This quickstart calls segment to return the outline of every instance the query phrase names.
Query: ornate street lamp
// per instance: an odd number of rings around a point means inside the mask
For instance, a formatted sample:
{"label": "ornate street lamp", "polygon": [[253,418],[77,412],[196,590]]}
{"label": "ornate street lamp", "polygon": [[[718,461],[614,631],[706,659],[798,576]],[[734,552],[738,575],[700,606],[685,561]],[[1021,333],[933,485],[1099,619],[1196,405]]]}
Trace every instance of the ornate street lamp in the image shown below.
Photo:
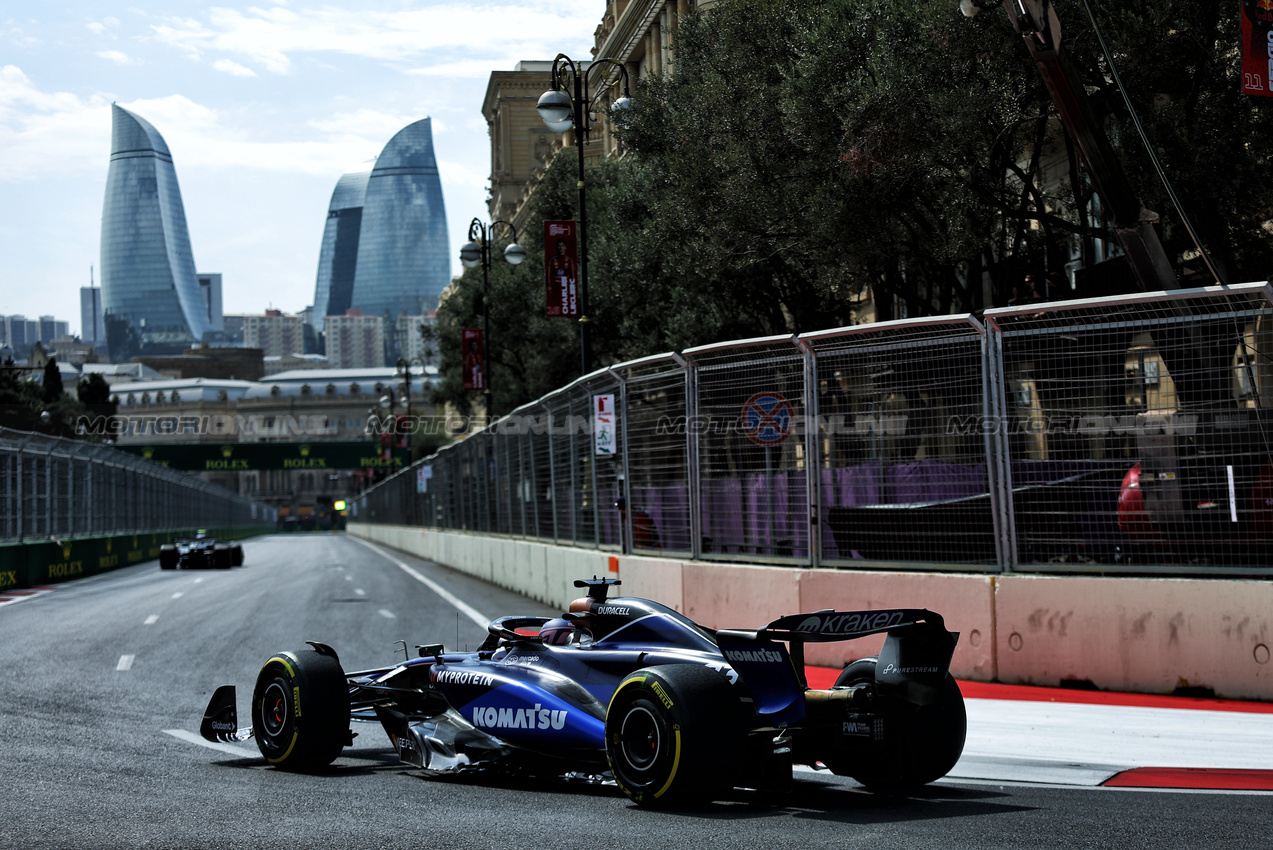
{"label": "ornate street lamp", "polygon": [[[592,60],[585,69],[564,54],[557,54],[552,67],[551,88],[538,99],[537,108],[547,127],[554,132],[575,131],[575,145],[578,151],[578,185],[580,270],[579,281],[579,313],[582,374],[590,373],[591,353],[587,290],[587,240],[583,144],[587,142],[593,119],[593,108],[606,93],[621,83],[622,95],[610,105],[610,113],[613,118],[634,105],[629,92],[627,69],[621,61],[606,58]],[[590,92],[589,75],[596,68],[602,69],[595,95]]]}
{"label": "ornate street lamp", "polygon": [[517,230],[512,223],[502,220],[493,221],[488,225],[476,218],[471,221],[468,233],[469,242],[460,249],[461,264],[470,268],[481,266],[483,283],[482,302],[484,325],[482,347],[483,392],[485,399],[485,413],[489,421],[493,414],[489,362],[490,340],[489,302],[489,272],[492,260],[491,251],[496,228],[502,225],[512,236],[503,253],[505,261],[514,266],[519,264],[526,258],[526,250],[518,243]]}
{"label": "ornate street lamp", "polygon": [[411,416],[412,366],[418,366],[422,377],[425,377],[425,362],[420,358],[413,358],[409,360],[400,356],[397,361],[397,367],[398,375],[402,382],[401,387],[402,392],[401,401],[405,409],[405,422],[407,430],[406,447],[410,453],[412,441],[411,437],[415,427],[415,423]]}

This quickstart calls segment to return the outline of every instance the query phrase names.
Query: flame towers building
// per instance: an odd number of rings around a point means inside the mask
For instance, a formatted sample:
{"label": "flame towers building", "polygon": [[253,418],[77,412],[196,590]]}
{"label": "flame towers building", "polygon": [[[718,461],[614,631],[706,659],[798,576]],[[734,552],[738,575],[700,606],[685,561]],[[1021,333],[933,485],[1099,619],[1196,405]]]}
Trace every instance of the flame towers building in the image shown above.
{"label": "flame towers building", "polygon": [[[315,314],[320,322],[324,316],[343,315],[347,309],[361,310],[364,315],[396,317],[402,314],[416,315],[436,307],[437,299],[450,280],[450,252],[440,178],[435,158],[430,121],[427,117],[402,129],[386,144],[371,172],[344,174],[332,195],[320,256],[315,298]],[[389,352],[390,361],[397,357],[396,352]]]}
{"label": "flame towers building", "polygon": [[323,318],[329,315],[343,315],[351,307],[355,274],[357,263],[364,201],[370,172],[344,174],[338,182],[331,199],[321,247],[314,307],[315,324],[318,330],[323,330]]}
{"label": "flame towers building", "polygon": [[106,186],[101,235],[101,290],[108,345],[115,361],[137,353],[177,353],[199,341],[219,324],[210,314],[198,280],[180,192],[172,157],[162,136],[149,122],[117,105],[112,105],[112,147]]}

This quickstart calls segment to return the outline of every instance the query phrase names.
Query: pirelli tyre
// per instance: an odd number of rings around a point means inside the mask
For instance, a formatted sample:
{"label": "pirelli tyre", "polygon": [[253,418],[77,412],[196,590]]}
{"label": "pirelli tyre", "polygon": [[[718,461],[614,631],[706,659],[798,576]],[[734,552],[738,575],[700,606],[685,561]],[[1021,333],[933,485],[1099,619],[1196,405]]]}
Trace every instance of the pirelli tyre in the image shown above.
{"label": "pirelli tyre", "polygon": [[[878,703],[876,708],[886,714],[887,744],[883,750],[825,762],[834,773],[850,776],[871,790],[889,792],[903,791],[930,783],[946,775],[954,766],[962,753],[966,734],[966,714],[962,695],[954,678],[948,672],[937,700],[925,707],[899,703],[895,712]],[[848,665],[837,678],[836,686],[874,683],[877,659],[873,657],[856,660]]]}
{"label": "pirelli tyre", "polygon": [[605,726],[607,759],[617,785],[632,800],[640,806],[668,808],[709,801],[732,787],[731,757],[742,749],[743,737],[738,699],[724,676],[716,670],[692,664],[647,667],[628,676],[617,688],[608,707]]}
{"label": "pirelli tyre", "polygon": [[231,565],[235,567],[242,566],[244,562],[244,553],[241,545],[236,543],[230,546],[231,558]]}
{"label": "pirelli tyre", "polygon": [[229,546],[217,545],[210,554],[210,566],[219,569],[230,569],[233,565],[233,556]]}
{"label": "pirelli tyre", "polygon": [[160,546],[159,561],[161,569],[169,570],[177,568],[180,560],[180,554],[176,546],[171,544],[165,544]]}
{"label": "pirelli tyre", "polygon": [[276,767],[296,771],[310,771],[324,768],[337,758],[350,737],[350,707],[347,683],[339,662],[334,656],[311,649],[276,654],[266,662],[257,678],[251,704],[252,724],[258,746],[263,756]]}

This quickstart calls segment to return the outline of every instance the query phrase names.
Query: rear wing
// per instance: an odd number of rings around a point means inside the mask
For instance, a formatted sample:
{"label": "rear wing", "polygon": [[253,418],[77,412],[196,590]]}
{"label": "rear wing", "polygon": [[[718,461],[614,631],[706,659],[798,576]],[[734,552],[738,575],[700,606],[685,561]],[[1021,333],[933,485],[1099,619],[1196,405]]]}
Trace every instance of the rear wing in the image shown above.
{"label": "rear wing", "polygon": [[878,689],[919,705],[929,704],[936,697],[947,674],[959,634],[947,631],[942,616],[926,609],[891,609],[849,612],[828,610],[782,617],[757,630],[718,630],[716,636],[723,655],[752,691],[758,713],[776,722],[796,722],[804,716],[804,643],[851,640],[879,633],[888,633],[875,670]]}
{"label": "rear wing", "polygon": [[840,612],[827,609],[809,614],[797,614],[778,618],[757,631],[758,637],[765,639],[798,642],[825,642],[850,640],[907,626],[924,623],[936,628],[944,628],[944,620],[940,615],[926,609],[890,609],[852,612]]}

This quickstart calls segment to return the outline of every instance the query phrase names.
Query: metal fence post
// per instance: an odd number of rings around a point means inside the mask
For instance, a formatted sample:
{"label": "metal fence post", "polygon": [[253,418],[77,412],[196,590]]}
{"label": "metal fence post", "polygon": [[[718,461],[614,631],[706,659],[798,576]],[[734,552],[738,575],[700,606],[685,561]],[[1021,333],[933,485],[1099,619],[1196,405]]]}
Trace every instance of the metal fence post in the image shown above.
{"label": "metal fence post", "polygon": [[797,343],[804,354],[804,438],[806,474],[806,492],[808,503],[808,513],[806,519],[809,563],[811,569],[819,568],[822,555],[821,508],[821,478],[819,411],[819,385],[815,350],[806,342],[797,338]]}
{"label": "metal fence post", "polygon": [[983,339],[984,363],[984,415],[987,423],[983,428],[988,470],[991,476],[991,494],[994,507],[993,516],[995,522],[998,565],[1003,572],[1012,572],[1016,564],[1017,555],[1012,485],[1007,429],[1006,388],[1002,354],[1002,337],[998,325],[990,318],[986,324],[986,333]]}
{"label": "metal fence post", "polygon": [[701,470],[699,460],[699,442],[697,365],[693,358],[685,356],[686,443],[687,477],[689,496],[689,505],[690,551],[692,559],[700,559],[702,555],[703,534],[702,521]]}

